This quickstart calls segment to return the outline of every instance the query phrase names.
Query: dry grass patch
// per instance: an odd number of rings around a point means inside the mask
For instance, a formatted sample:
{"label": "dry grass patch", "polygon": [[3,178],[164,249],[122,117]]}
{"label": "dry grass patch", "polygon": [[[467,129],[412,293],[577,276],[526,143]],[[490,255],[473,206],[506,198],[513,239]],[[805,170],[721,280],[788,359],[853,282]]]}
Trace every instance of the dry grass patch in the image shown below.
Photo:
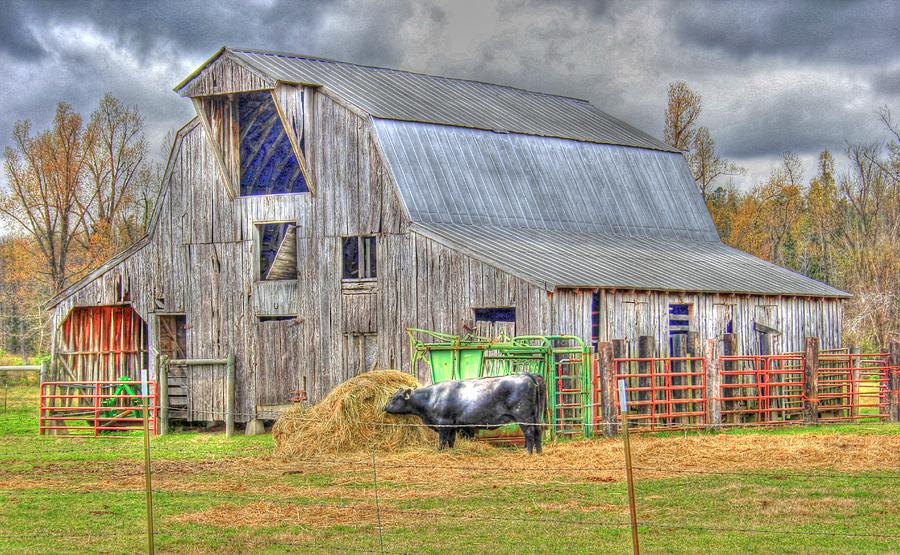
{"label": "dry grass patch", "polygon": [[[224,504],[201,511],[172,516],[165,519],[171,522],[183,524],[197,524],[231,528],[236,527],[275,527],[285,525],[320,527],[327,527],[339,525],[376,525],[376,510],[374,504],[364,503],[343,506],[329,505],[300,505],[285,503],[274,503],[266,501],[257,501],[246,505]],[[389,524],[399,520],[389,514],[381,513],[381,524]]]}

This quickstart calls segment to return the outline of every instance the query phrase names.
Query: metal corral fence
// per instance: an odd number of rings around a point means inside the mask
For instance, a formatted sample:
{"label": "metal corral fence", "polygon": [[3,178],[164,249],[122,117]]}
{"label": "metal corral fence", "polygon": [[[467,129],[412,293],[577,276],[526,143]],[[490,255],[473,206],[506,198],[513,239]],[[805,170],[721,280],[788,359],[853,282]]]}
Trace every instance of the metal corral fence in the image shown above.
{"label": "metal corral fence", "polygon": [[805,354],[752,356],[718,355],[716,341],[710,341],[705,357],[664,357],[618,358],[612,355],[614,344],[601,344],[596,363],[594,383],[602,386],[600,392],[595,385],[594,397],[600,401],[594,412],[596,425],[603,425],[607,433],[616,433],[622,416],[621,410],[613,395],[608,395],[605,391],[614,391],[617,380],[624,380],[628,403],[628,417],[632,427],[651,431],[744,425],[814,424],[821,422],[877,421],[900,421],[900,366],[895,342],[890,353],[819,353],[817,338],[808,338]]}
{"label": "metal corral fence", "polygon": [[58,434],[88,436],[113,435],[142,430],[145,414],[152,434],[157,435],[159,397],[156,382],[148,381],[148,401],[145,406],[141,390],[142,382],[124,379],[113,381],[73,382],[66,381],[42,382],[40,390],[39,434]]}

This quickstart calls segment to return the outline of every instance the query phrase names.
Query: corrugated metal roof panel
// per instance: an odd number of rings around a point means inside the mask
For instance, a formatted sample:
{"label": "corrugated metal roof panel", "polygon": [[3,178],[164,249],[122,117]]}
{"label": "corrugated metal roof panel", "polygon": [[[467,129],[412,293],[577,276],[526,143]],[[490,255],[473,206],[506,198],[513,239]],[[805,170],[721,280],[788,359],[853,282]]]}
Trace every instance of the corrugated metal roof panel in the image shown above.
{"label": "corrugated metal roof panel", "polygon": [[549,289],[587,287],[696,292],[713,292],[826,297],[850,297],[847,293],[715,241],[688,241],[662,238],[626,237],[602,234],[439,223],[413,225],[415,231]]}
{"label": "corrugated metal roof panel", "polygon": [[293,54],[234,48],[225,48],[226,52],[268,77],[283,82],[325,86],[341,98],[378,118],[421,122],[571,139],[590,142],[625,145],[667,151],[675,151],[669,145],[599,110],[584,100],[528,91],[505,86],[353,64]]}
{"label": "corrugated metal roof panel", "polygon": [[481,130],[377,119],[373,122],[377,135],[411,219],[416,222],[491,225],[519,228],[550,229],[650,237],[659,236],[701,240],[718,240],[718,235],[681,154],[635,148],[515,134],[499,134]]}

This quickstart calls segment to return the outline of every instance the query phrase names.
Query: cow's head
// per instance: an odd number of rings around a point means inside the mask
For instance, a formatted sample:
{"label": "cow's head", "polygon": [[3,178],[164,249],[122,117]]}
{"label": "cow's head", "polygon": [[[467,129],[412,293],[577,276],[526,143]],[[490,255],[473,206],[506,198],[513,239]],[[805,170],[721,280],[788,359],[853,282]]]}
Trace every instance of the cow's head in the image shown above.
{"label": "cow's head", "polygon": [[397,391],[387,403],[384,409],[386,413],[395,414],[409,414],[411,410],[409,403],[410,397],[412,393],[413,389],[404,389],[402,388]]}

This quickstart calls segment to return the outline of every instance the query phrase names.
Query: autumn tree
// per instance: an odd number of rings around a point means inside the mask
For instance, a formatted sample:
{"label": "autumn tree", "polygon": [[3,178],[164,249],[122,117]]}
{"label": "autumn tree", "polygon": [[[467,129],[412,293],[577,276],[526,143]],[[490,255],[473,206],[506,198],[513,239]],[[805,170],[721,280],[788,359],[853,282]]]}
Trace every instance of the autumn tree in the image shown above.
{"label": "autumn tree", "polygon": [[715,143],[708,128],[704,126],[697,127],[702,109],[701,97],[696,93],[682,80],[669,84],[665,121],[664,135],[667,143],[686,153],[694,180],[711,210],[710,199],[713,192],[713,182],[724,175],[738,175],[744,171],[731,162],[721,157],[716,148]]}
{"label": "autumn tree", "polygon": [[894,141],[887,145],[880,141],[848,146],[847,151],[851,169],[839,182],[841,223],[840,244],[841,250],[840,265],[841,285],[855,294],[850,303],[848,324],[849,332],[857,339],[877,347],[886,345],[887,338],[900,337],[900,241],[900,180],[892,169],[900,166],[900,149]]}
{"label": "autumn tree", "polygon": [[4,169],[9,184],[0,199],[0,212],[17,224],[33,241],[45,265],[38,275],[48,283],[52,291],[59,291],[66,285],[73,268],[72,255],[85,228],[85,216],[93,201],[92,192],[84,180],[89,153],[93,147],[90,136],[85,134],[82,119],[68,104],[59,102],[51,128],[33,137],[30,121],[23,121],[16,124],[13,131],[13,145],[4,151]]}
{"label": "autumn tree", "polygon": [[688,151],[692,144],[696,130],[696,125],[702,110],[701,103],[701,97],[689,88],[685,81],[677,81],[670,84],[668,88],[668,97],[665,115],[664,139],[670,146],[683,151]]}

